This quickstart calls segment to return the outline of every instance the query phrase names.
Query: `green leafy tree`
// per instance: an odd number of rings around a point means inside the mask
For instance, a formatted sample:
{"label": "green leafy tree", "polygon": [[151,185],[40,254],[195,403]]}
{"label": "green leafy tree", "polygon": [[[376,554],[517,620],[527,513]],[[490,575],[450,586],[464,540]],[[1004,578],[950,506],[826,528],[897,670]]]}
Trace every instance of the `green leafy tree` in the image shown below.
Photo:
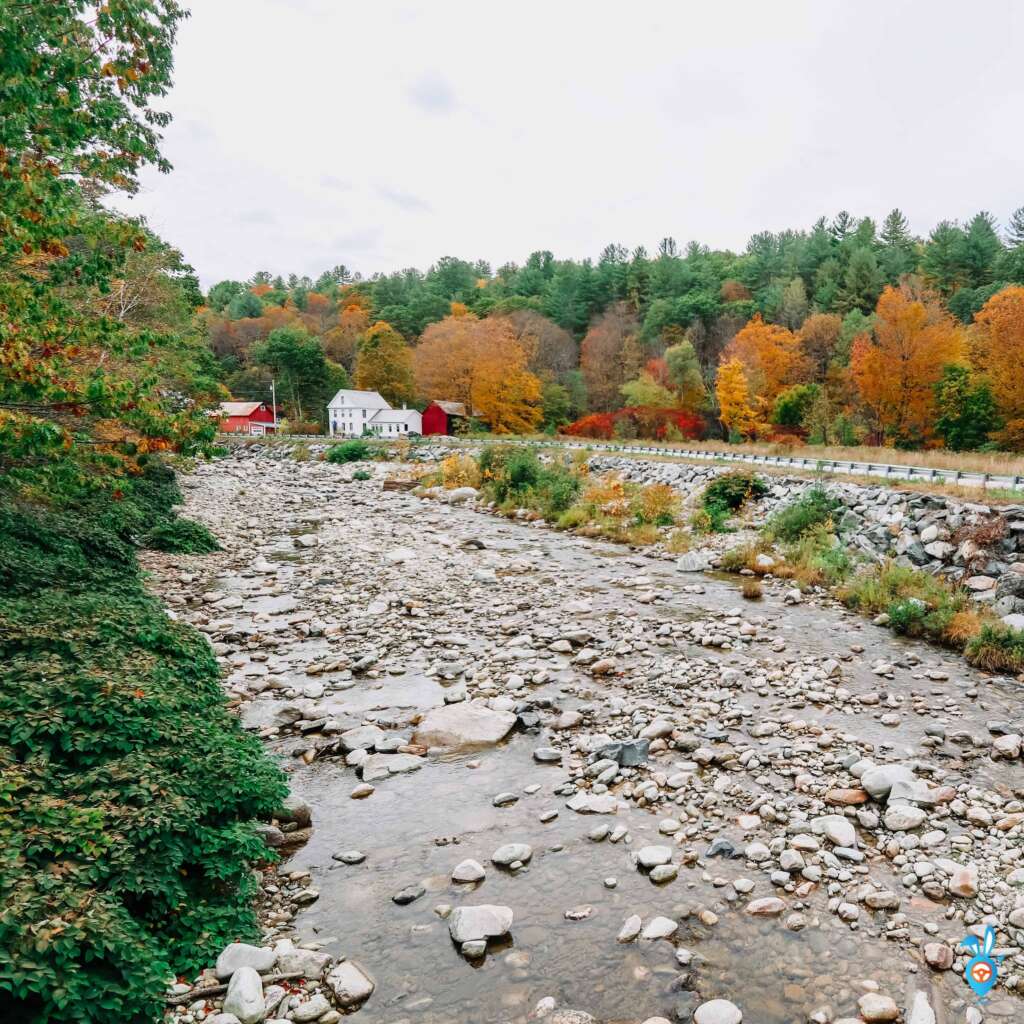
{"label": "green leafy tree", "polygon": [[300,420],[312,416],[322,421],[326,415],[325,408],[332,394],[348,382],[343,368],[326,360],[320,341],[302,328],[290,326],[276,329],[270,333],[265,341],[253,347],[252,361],[263,366],[278,380],[278,394],[289,407],[291,416]]}
{"label": "green leafy tree", "polygon": [[835,307],[841,314],[856,309],[866,314],[874,309],[884,285],[884,276],[880,270],[874,253],[870,248],[861,247],[854,250],[850,257],[843,279],[843,283],[835,294]]}
{"label": "green leafy tree", "polygon": [[232,300],[247,289],[243,283],[232,280],[224,280],[211,287],[207,297],[207,305],[212,309],[218,312],[224,311]]}
{"label": "green leafy tree", "polygon": [[568,390],[565,386],[553,380],[549,379],[542,382],[541,399],[543,414],[542,426],[546,432],[554,432],[559,427],[571,421],[572,417],[572,399]]}
{"label": "green leafy tree", "polygon": [[263,313],[264,305],[261,299],[248,289],[239,293],[228,302],[227,313],[230,319],[235,320],[260,317]]}
{"label": "green leafy tree", "polygon": [[932,232],[924,249],[922,269],[932,285],[944,296],[948,296],[964,283],[961,262],[964,245],[964,233],[960,227],[948,221],[942,221]]}
{"label": "green leafy tree", "polygon": [[994,217],[985,210],[974,216],[961,236],[956,251],[956,258],[959,268],[961,279],[966,287],[979,288],[992,283],[996,269],[1004,252],[1002,243],[998,234]]}
{"label": "green leafy tree", "polygon": [[795,427],[804,426],[813,405],[822,391],[817,383],[795,385],[782,392],[776,400],[772,412],[772,422],[777,425]]}
{"label": "green leafy tree", "polygon": [[978,450],[988,442],[990,434],[1000,429],[1003,424],[990,388],[984,380],[973,377],[967,368],[960,366],[946,366],[942,378],[935,384],[936,404],[941,413],[936,422],[936,431],[948,448],[958,451]]}
{"label": "green leafy tree", "polygon": [[709,395],[699,360],[693,345],[690,341],[685,340],[668,348],[664,355],[670,381],[678,395],[680,404],[685,408],[696,411],[707,407]]}

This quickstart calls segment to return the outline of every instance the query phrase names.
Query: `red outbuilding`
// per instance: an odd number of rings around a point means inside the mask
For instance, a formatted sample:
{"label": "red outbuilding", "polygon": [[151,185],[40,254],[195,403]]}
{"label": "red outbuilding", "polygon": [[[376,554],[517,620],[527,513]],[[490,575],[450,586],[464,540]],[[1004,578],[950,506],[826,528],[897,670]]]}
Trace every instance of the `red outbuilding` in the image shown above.
{"label": "red outbuilding", "polygon": [[246,434],[259,436],[276,431],[274,411],[266,402],[236,402],[222,402],[214,414],[220,418],[219,430],[223,433]]}
{"label": "red outbuilding", "polygon": [[452,435],[456,433],[456,423],[460,420],[465,421],[467,417],[464,403],[445,401],[432,401],[422,413],[422,432],[424,436],[433,435]]}

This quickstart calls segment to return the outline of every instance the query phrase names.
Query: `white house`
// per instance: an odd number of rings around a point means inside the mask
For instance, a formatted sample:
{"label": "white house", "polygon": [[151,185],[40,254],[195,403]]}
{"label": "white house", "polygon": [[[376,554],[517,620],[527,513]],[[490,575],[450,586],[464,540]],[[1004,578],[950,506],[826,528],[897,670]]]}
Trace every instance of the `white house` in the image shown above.
{"label": "white house", "polygon": [[360,437],[365,433],[394,438],[401,436],[420,435],[422,431],[422,416],[418,411],[406,408],[392,409],[387,401],[376,391],[362,391],[341,389],[332,399],[328,406],[328,422],[330,434],[346,437]]}

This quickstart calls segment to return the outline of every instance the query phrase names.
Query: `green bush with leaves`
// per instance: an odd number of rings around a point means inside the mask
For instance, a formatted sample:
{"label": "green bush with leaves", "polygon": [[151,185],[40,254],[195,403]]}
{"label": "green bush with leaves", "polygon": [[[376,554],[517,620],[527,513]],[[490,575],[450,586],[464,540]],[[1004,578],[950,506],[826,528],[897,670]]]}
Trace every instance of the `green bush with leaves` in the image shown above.
{"label": "green bush with leaves", "polygon": [[256,830],[256,819],[269,817],[287,794],[283,774],[226,708],[217,661],[207,639],[187,625],[172,621],[143,588],[132,545],[137,536],[209,541],[204,527],[174,518],[168,500],[178,493],[168,470],[152,464],[113,499],[106,491],[59,496],[41,507],[22,492],[0,488],[0,715],[7,725],[0,746],[0,893],[0,994],[15,1019],[51,1024],[99,1024],[110,1020],[157,1021],[168,976],[196,972],[231,939],[259,937],[252,905],[256,887],[253,866],[271,858]]}
{"label": "green bush with leaves", "polygon": [[798,540],[814,527],[830,525],[841,507],[841,502],[827,494],[823,487],[815,485],[794,502],[779,510],[770,517],[764,531],[769,539],[793,542]]}
{"label": "green bush with leaves", "polygon": [[701,498],[701,507],[691,520],[692,527],[699,532],[729,532],[728,520],[733,513],[741,508],[748,499],[760,497],[767,493],[768,487],[761,477],[740,471],[723,474],[717,477],[705,488]]}
{"label": "green bush with leaves", "polygon": [[327,453],[326,461],[335,464],[345,464],[369,459],[372,455],[371,447],[367,442],[360,439],[352,439],[332,446]]}
{"label": "green bush with leaves", "polygon": [[495,447],[487,447],[478,458],[478,467],[485,492],[500,506],[530,508],[540,513],[546,520],[554,521],[572,505],[580,493],[581,479],[576,469],[565,461],[555,459],[545,463],[530,448],[509,448],[498,451]]}
{"label": "green bush with leaves", "polygon": [[197,554],[208,553],[219,550],[220,546],[216,538],[205,525],[190,519],[177,517],[156,524],[143,538],[146,548],[170,553],[189,554]]}

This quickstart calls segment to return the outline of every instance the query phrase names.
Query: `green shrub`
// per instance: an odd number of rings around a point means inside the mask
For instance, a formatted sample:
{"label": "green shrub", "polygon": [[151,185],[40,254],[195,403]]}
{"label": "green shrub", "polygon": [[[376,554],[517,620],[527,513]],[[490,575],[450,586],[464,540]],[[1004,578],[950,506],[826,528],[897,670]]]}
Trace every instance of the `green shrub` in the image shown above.
{"label": "green shrub", "polygon": [[46,509],[33,504],[30,493],[0,493],[0,578],[11,585],[0,587],[0,716],[6,725],[0,743],[0,890],[0,992],[8,1019],[54,1024],[159,1021],[167,976],[197,972],[230,940],[259,937],[252,902],[257,887],[253,865],[270,858],[254,822],[273,813],[287,793],[283,775],[226,707],[217,660],[207,639],[193,628],[169,619],[157,601],[144,592],[130,539],[173,525],[174,481],[158,467],[125,482],[115,495],[74,488],[49,494]]}
{"label": "green shrub", "polygon": [[217,539],[206,526],[193,520],[181,517],[177,517],[156,524],[144,537],[144,545],[149,548],[165,552],[187,554],[209,553],[220,549]]}
{"label": "green shrub", "polygon": [[763,479],[752,474],[740,471],[723,474],[717,477],[705,488],[702,499],[705,506],[712,504],[719,504],[731,511],[739,510],[748,499],[761,497],[768,492],[768,486]]}
{"label": "green shrub", "polygon": [[838,500],[828,495],[822,487],[816,485],[804,493],[799,499],[779,510],[771,516],[765,528],[765,535],[771,539],[792,542],[798,540],[814,527],[831,524],[841,504]]}
{"label": "green shrub", "polygon": [[733,512],[738,511],[748,499],[760,497],[767,493],[768,486],[760,477],[740,471],[728,473],[717,477],[705,487],[701,500],[702,507],[691,520],[691,525],[699,532],[728,532],[727,522]]}
{"label": "green shrub", "polygon": [[371,473],[365,469],[358,469],[353,474],[353,480],[364,481],[371,479]]}
{"label": "green shrub", "polygon": [[891,629],[902,635],[919,636],[925,632],[925,621],[928,617],[928,606],[918,598],[902,598],[889,606],[888,611]]}
{"label": "green shrub", "polygon": [[991,671],[1009,672],[1015,674],[1024,671],[1024,631],[1014,629],[1003,624],[989,623],[983,625],[979,634],[967,642],[965,653],[967,660],[978,667]]}
{"label": "green shrub", "polygon": [[548,521],[554,521],[574,503],[581,489],[580,476],[570,464],[559,460],[543,463],[532,449],[524,448],[512,448],[499,451],[494,447],[485,448],[478,460],[478,466],[484,489],[499,506],[515,506],[535,509]]}
{"label": "green shrub", "polygon": [[352,462],[367,460],[372,456],[371,447],[366,441],[359,439],[351,439],[333,446],[329,450],[326,456],[326,461],[335,464],[344,464]]}

